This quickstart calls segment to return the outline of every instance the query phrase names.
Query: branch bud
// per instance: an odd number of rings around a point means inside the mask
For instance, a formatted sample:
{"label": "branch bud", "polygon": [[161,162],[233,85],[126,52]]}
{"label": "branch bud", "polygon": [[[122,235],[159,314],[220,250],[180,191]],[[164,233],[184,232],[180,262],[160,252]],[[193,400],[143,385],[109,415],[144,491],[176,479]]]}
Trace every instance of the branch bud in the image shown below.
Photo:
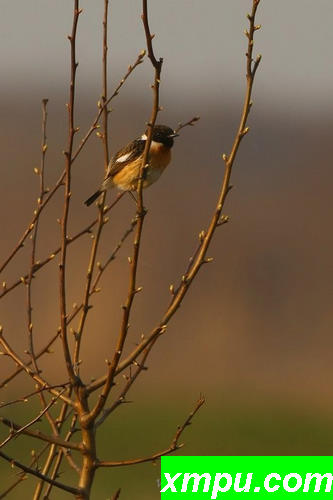
{"label": "branch bud", "polygon": [[203,263],[204,262],[205,263],[209,263],[213,262],[214,259],[211,257],[204,259]]}
{"label": "branch bud", "polygon": [[223,215],[222,213],[222,215],[218,223],[219,223],[219,225],[225,224],[225,223],[229,222],[229,216],[227,215]]}

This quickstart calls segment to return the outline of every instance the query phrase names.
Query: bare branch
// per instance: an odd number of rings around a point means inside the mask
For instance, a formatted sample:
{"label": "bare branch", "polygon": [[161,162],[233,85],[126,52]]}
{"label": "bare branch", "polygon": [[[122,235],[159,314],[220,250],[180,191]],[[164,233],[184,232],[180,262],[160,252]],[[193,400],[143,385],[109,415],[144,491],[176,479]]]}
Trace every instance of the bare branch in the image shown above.
{"label": "bare branch", "polygon": [[107,42],[108,28],[108,16],[109,0],[105,0],[104,3],[103,33],[103,47],[102,70],[102,83],[103,87],[102,92],[103,114],[103,132],[104,156],[105,172],[107,171],[109,160],[108,130],[108,118],[109,110],[105,104],[108,98],[107,66],[108,40]]}
{"label": "bare branch", "polygon": [[142,18],[146,36],[148,54],[154,68],[155,74],[153,88],[153,104],[150,121],[148,124],[147,138],[143,155],[142,164],[140,168],[139,179],[137,189],[138,196],[136,217],[137,221],[137,225],[134,243],[133,256],[131,260],[131,267],[128,293],[125,305],[123,307],[123,314],[121,326],[115,351],[111,362],[109,365],[103,389],[94,408],[92,409],[87,418],[88,421],[94,421],[104,407],[113,383],[113,379],[123,350],[128,330],[129,319],[133,302],[137,287],[136,281],[139,253],[145,212],[142,193],[144,173],[147,164],[150,147],[152,139],[152,134],[159,108],[159,92],[160,78],[163,60],[161,58],[157,61],[154,55],[148,19],[147,0],[143,0],[142,4],[143,8]]}
{"label": "bare branch", "polygon": [[54,396],[51,400],[49,404],[43,408],[41,412],[33,419],[25,425],[21,427],[15,424],[11,421],[5,418],[0,417],[0,421],[5,425],[9,426],[11,428],[11,432],[9,436],[0,444],[0,449],[12,439],[18,436],[21,432],[26,434],[31,435],[27,429],[35,423],[39,421],[44,414],[54,405],[58,398]]}
{"label": "bare branch", "polygon": [[127,380],[125,386],[115,401],[111,406],[111,407],[104,410],[99,420],[95,424],[96,428],[101,425],[112,412],[118,407],[125,402],[125,398],[128,392],[135,381],[141,372],[146,369],[145,363],[150,352],[154,345],[153,341],[147,348],[144,352],[142,357],[140,361],[136,363],[136,369],[134,373],[130,373],[130,375]]}
{"label": "bare branch", "polygon": [[60,398],[65,402],[74,407],[74,402],[69,398],[63,394],[57,391],[47,384],[47,382],[41,378],[39,374],[34,373],[20,358],[12,349],[4,338],[2,330],[0,330],[0,343],[6,352],[16,364],[22,368],[27,374],[41,386],[45,388],[49,392],[55,396]]}
{"label": "bare branch", "polygon": [[[60,253],[62,247],[59,247],[52,252],[42,261],[37,261],[33,269],[33,278],[37,272],[55,258],[56,255]],[[6,282],[2,292],[0,295],[0,299],[2,298],[18,286],[24,284],[26,284],[29,278],[29,274],[26,274],[18,279],[12,284],[9,287]],[[82,236],[86,234],[90,234],[92,229],[97,223],[99,219],[95,218],[90,224],[81,230],[72,237],[68,236],[68,246]],[[104,215],[110,212],[110,211],[120,200],[127,192],[120,192],[117,196],[113,202],[108,206],[104,206]]]}
{"label": "bare branch", "polygon": [[58,384],[46,387],[39,387],[34,391],[18,399],[10,401],[6,403],[0,403],[0,409],[5,407],[8,406],[19,403],[27,403],[30,398],[44,391],[48,391],[49,389],[62,388],[66,387],[67,384],[68,386],[68,382],[66,382],[62,384]]}
{"label": "bare branch", "polygon": [[70,204],[71,190],[71,174],[72,160],[74,136],[76,131],[74,121],[75,88],[76,78],[76,72],[78,64],[76,61],[76,39],[78,20],[80,12],[79,9],[79,0],[74,0],[74,6],[72,30],[71,34],[69,38],[71,49],[71,74],[68,110],[68,141],[67,150],[65,153],[66,162],[65,171],[65,176],[64,209],[61,221],[61,246],[59,270],[60,317],[61,329],[61,338],[66,366],[69,377],[73,386],[77,383],[77,378],[74,371],[68,343],[67,332],[66,280],[66,264],[68,240],[67,237],[67,230]]}
{"label": "bare branch", "polygon": [[195,116],[190,120],[184,123],[179,123],[175,130],[175,134],[176,133],[180,132],[180,130],[188,126],[194,126],[196,122],[200,120],[200,118],[199,116]]}
{"label": "bare branch", "polygon": [[[56,459],[52,473],[50,477],[53,480],[57,477],[60,466],[65,455],[68,451],[63,448],[61,448],[58,453]],[[70,429],[65,438],[65,441],[68,442],[71,438],[75,430],[75,427],[77,419],[77,415],[74,415],[73,418]],[[54,485],[50,484],[49,484],[45,492],[44,498],[49,498],[50,493]],[[81,473],[81,469],[78,467],[76,467],[76,471],[79,475]],[[37,496],[36,499],[33,500],[38,500]]]}
{"label": "bare branch", "polygon": [[[19,476],[6,490],[1,493],[0,494],[0,499],[6,498],[9,492],[10,492],[17,487],[20,483],[26,479],[27,479],[27,475],[23,472],[21,472],[17,475]],[[30,463],[30,467],[31,467],[39,462],[38,461],[49,447],[49,444],[46,444],[38,454],[34,454],[32,461]]]}
{"label": "bare branch", "polygon": [[53,485],[63,490],[73,494],[73,495],[77,495],[81,493],[80,489],[69,486],[58,481],[52,480],[38,471],[30,467],[26,466],[15,459],[7,455],[0,451],[0,456],[5,460],[10,463],[12,467],[15,466],[27,473]]}
{"label": "bare branch", "polygon": [[[90,257],[87,272],[85,289],[82,312],[78,329],[76,333],[74,353],[74,365],[76,373],[79,374],[79,361],[81,342],[83,332],[89,309],[89,299],[91,295],[91,284],[96,261],[98,248],[102,233],[103,227],[106,221],[104,217],[104,208],[106,193],[103,192],[98,208],[98,222],[96,234],[93,240],[90,253]],[[102,93],[103,115],[103,133],[100,135],[103,141],[104,149],[104,171],[106,172],[108,167],[109,161],[108,130],[108,116],[109,112],[106,103],[108,99],[107,64],[107,55],[108,49],[107,38],[108,14],[109,0],[104,0],[103,34],[102,78]]]}
{"label": "bare branch", "polygon": [[146,462],[150,462],[154,461],[158,459],[162,456],[164,456],[173,452],[184,446],[183,444],[178,444],[180,438],[186,427],[190,425],[193,418],[205,401],[205,400],[202,396],[198,401],[194,409],[186,419],[184,423],[180,426],[178,428],[168,448],[155,454],[148,457],[118,461],[100,461],[97,463],[97,467],[115,467],[133,465]]}
{"label": "bare branch", "polygon": [[120,487],[113,496],[112,499],[113,500],[118,500],[120,496],[121,491]]}
{"label": "bare branch", "polygon": [[[50,469],[55,458],[56,458],[56,462],[50,478],[52,480],[57,479],[57,474],[55,473],[55,469],[58,463],[58,468],[64,456],[66,456],[67,460],[72,468],[78,473],[80,473],[80,469],[75,463],[70,454],[72,452],[68,449],[61,448],[59,449],[54,443],[50,447],[48,456],[43,467],[42,472],[45,475],[47,475]],[[73,411],[67,412],[69,406],[64,403],[57,418],[57,423],[58,431],[60,432],[63,425],[72,412]],[[34,493],[33,500],[39,500],[41,495],[44,484],[44,480],[40,480],[37,485]],[[71,436],[74,431],[77,415],[75,414],[72,419],[72,420],[69,432],[64,440],[68,442],[67,438],[69,434]],[[48,487],[44,496],[47,498],[47,491],[52,489],[53,485],[48,483]]]}

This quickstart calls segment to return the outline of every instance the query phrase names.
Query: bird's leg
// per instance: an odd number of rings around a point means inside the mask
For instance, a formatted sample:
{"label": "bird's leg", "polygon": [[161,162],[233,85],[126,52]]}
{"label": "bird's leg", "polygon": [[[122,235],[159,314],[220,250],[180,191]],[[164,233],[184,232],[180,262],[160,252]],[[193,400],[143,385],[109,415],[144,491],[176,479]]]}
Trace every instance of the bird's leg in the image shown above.
{"label": "bird's leg", "polygon": [[128,192],[131,196],[137,206],[138,199],[137,201],[137,199],[133,193],[132,191],[128,191]]}

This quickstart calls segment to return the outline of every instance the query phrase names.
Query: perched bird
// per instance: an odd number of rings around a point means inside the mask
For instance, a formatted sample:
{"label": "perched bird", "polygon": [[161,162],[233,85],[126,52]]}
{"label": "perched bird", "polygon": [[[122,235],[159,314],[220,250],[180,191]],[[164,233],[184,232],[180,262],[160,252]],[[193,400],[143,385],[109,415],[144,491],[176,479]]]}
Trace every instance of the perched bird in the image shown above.
{"label": "perched bird", "polygon": [[[137,188],[140,169],[142,163],[143,155],[147,138],[147,133],[145,133],[139,138],[134,140],[115,154],[110,162],[106,176],[100,188],[84,202],[87,206],[91,205],[102,193],[111,188],[116,187],[124,191],[135,191]],[[170,162],[171,158],[171,149],[174,142],[174,138],[179,135],[173,131],[170,127],[163,125],[155,125],[153,130],[151,143],[148,158],[148,164],[143,182],[143,188],[148,187],[158,179]]]}

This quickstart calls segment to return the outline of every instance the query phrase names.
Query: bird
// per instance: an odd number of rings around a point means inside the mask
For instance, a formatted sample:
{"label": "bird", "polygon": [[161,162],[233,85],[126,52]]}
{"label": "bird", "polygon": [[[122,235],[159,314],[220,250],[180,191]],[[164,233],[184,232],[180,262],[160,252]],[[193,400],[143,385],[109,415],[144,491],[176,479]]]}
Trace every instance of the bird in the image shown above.
{"label": "bird", "polygon": [[[121,149],[112,157],[108,167],[105,179],[99,189],[84,202],[88,207],[104,192],[109,189],[116,187],[123,191],[137,191],[140,169],[142,163],[143,155],[147,139],[147,130],[142,136],[134,140]],[[143,181],[143,189],[156,182],[171,161],[171,150],[174,143],[174,138],[179,135],[171,128],[165,125],[155,125],[153,129],[151,143],[147,162],[148,166],[145,171],[145,175]]]}

